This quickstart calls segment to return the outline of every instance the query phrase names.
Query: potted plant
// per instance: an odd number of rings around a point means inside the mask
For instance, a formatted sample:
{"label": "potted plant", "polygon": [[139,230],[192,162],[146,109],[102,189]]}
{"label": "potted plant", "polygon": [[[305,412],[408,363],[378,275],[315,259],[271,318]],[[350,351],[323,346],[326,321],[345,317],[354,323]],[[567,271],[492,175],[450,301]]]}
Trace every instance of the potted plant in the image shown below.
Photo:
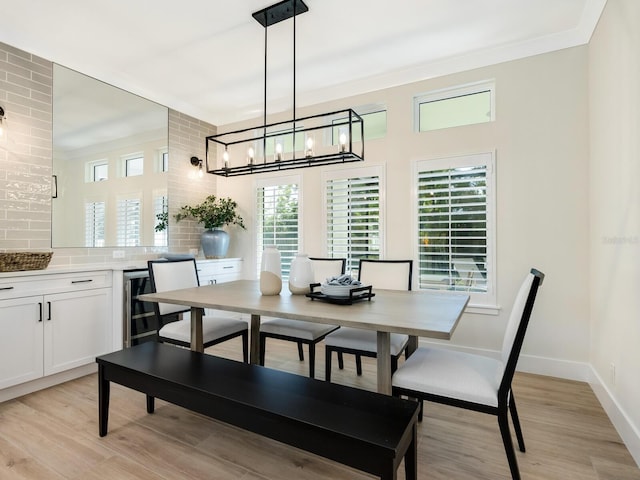
{"label": "potted plant", "polygon": [[229,234],[221,228],[227,225],[236,225],[246,230],[243,219],[237,212],[237,203],[230,198],[219,198],[214,195],[209,195],[202,203],[192,206],[186,205],[181,207],[175,217],[176,221],[179,222],[184,219],[191,219],[203,224],[205,229],[200,240],[205,258],[224,258],[228,249],[229,243]]}

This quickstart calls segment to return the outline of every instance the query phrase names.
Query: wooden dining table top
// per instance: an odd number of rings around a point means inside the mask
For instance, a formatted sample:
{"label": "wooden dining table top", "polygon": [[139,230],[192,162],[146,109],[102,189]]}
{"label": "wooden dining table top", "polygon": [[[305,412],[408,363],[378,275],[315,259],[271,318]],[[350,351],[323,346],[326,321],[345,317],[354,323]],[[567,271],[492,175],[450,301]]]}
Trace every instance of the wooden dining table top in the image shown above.
{"label": "wooden dining table top", "polygon": [[240,280],[231,282],[171,291],[140,295],[140,300],[177,304],[193,307],[216,309],[263,316],[286,318],[319,323],[344,326],[380,332],[399,333],[448,340],[452,335],[469,300],[469,296],[465,294],[422,291],[373,290],[374,296],[369,300],[361,300],[349,305],[340,305],[309,298],[304,295],[293,295],[284,287],[280,295],[261,295],[258,281]]}

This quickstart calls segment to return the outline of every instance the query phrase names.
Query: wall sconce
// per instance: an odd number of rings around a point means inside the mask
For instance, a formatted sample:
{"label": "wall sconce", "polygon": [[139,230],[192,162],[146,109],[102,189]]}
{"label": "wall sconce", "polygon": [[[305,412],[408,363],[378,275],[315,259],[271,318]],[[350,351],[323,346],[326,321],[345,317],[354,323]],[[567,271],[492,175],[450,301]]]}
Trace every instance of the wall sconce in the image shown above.
{"label": "wall sconce", "polygon": [[5,114],[4,110],[0,105],[0,136],[1,138],[4,134],[4,127],[3,122],[4,124]]}
{"label": "wall sconce", "polygon": [[190,160],[191,165],[198,168],[198,177],[202,178],[204,174],[203,167],[203,161],[194,156],[192,156]]}

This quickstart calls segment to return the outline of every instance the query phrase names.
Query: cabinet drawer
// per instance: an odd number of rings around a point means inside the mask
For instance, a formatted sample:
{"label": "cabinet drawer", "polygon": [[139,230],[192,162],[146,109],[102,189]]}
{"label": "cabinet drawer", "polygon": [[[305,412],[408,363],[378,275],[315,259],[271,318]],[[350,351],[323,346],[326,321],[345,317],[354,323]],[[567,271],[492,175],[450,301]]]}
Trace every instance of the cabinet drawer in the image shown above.
{"label": "cabinet drawer", "polygon": [[12,278],[6,278],[0,279],[0,299],[16,298],[33,295],[38,295],[63,292],[70,292],[98,288],[111,287],[112,283],[112,273],[109,269],[104,271],[97,271],[77,273],[55,274],[46,274],[23,276],[19,276]]}
{"label": "cabinet drawer", "polygon": [[241,261],[237,260],[220,260],[218,261],[205,261],[197,262],[197,268],[199,277],[206,277],[231,274],[239,274],[241,271]]}

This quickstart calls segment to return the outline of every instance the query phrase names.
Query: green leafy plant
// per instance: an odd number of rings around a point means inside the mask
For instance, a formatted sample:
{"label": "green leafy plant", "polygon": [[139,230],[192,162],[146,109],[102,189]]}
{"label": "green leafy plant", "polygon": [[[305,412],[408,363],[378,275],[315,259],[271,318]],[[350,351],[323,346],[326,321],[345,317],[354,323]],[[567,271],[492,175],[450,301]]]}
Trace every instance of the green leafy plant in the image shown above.
{"label": "green leafy plant", "polygon": [[184,219],[192,219],[204,225],[205,229],[220,228],[226,225],[236,225],[244,229],[246,228],[244,224],[243,219],[237,212],[237,203],[230,198],[219,198],[214,195],[210,195],[201,203],[194,206],[183,205],[175,216],[176,221],[178,222]]}
{"label": "green leafy plant", "polygon": [[165,211],[164,212],[156,214],[156,218],[158,222],[155,227],[155,231],[157,232],[161,232],[167,229],[168,225],[168,213],[169,212]]}

